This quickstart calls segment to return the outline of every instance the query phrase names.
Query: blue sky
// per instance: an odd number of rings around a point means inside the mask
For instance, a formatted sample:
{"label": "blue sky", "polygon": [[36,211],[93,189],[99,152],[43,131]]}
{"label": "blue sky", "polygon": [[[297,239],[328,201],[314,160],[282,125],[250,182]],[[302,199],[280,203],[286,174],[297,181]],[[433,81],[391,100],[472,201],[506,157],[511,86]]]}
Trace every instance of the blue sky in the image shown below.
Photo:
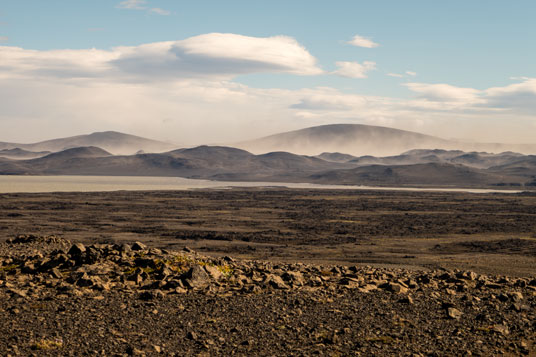
{"label": "blue sky", "polygon": [[[247,1],[91,0],[48,1],[2,0],[0,6],[0,84],[0,106],[0,141],[29,141],[99,130],[118,130],[182,143],[225,142],[308,126],[340,122],[390,126],[436,135],[484,141],[529,141],[535,132],[536,67],[535,24],[536,3],[532,1],[314,1]],[[139,46],[167,41],[179,43],[148,52]],[[356,36],[370,40],[374,45],[366,47],[349,43]],[[180,62],[161,62],[170,53],[182,57]],[[256,58],[257,41],[263,45]],[[116,50],[125,46],[136,50]],[[188,69],[178,68],[187,62]],[[90,68],[102,68],[93,73]]]}

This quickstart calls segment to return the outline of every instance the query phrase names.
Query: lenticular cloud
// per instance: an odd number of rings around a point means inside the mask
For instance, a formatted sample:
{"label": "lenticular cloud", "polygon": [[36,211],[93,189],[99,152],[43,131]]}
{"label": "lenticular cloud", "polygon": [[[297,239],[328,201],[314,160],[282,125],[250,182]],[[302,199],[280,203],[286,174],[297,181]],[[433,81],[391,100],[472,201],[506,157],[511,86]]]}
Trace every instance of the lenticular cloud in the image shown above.
{"label": "lenticular cloud", "polygon": [[234,34],[210,33],[178,41],[159,42],[127,47],[117,47],[110,50],[87,49],[81,50],[62,50],[40,51],[5,46],[0,48],[0,59],[3,65],[0,69],[0,76],[13,76],[73,78],[89,78],[98,77],[109,80],[139,80],[143,81],[154,80],[168,80],[198,77],[220,79],[229,79],[237,75],[250,73],[271,72],[289,73],[299,75],[314,75],[324,73],[316,64],[316,59],[293,38],[284,36],[261,38],[251,37]]}

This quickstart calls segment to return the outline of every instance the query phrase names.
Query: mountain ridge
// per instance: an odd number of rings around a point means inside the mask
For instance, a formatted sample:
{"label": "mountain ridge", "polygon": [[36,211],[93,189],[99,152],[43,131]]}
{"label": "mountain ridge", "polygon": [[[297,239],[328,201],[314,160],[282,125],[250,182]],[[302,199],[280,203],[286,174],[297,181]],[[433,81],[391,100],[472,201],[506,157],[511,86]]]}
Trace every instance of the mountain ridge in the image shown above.
{"label": "mountain ridge", "polygon": [[56,152],[65,150],[71,148],[93,146],[98,147],[115,154],[132,154],[140,150],[147,152],[164,152],[178,147],[172,144],[114,131],[104,131],[102,132],[96,132],[89,134],[79,135],[42,141],[34,143],[25,144],[6,142],[0,142],[0,150],[13,149],[17,148],[30,151],[47,151]]}
{"label": "mountain ridge", "polygon": [[[324,160],[320,158],[284,152],[274,152],[256,155],[237,148],[218,146],[202,146],[193,148],[180,149],[162,153],[148,153],[132,155],[113,155],[99,148],[93,147],[74,148],[35,159],[25,160],[0,159],[0,174],[23,175],[85,175],[108,176],[170,176],[200,179],[235,181],[294,182],[306,182],[324,184],[363,185],[371,186],[476,187],[524,187],[528,189],[536,189],[536,156],[520,156],[516,154],[498,155],[482,153],[475,155],[454,151],[422,150],[397,156],[380,158],[371,156],[359,157],[342,163]],[[470,166],[451,161],[467,155],[481,161]]]}

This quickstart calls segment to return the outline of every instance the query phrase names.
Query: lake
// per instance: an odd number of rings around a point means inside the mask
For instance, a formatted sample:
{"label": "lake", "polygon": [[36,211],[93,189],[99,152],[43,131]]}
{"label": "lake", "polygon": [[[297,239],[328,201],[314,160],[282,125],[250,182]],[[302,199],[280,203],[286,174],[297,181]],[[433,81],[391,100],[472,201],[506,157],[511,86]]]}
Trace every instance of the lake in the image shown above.
{"label": "lake", "polygon": [[234,182],[191,179],[176,177],[149,177],[127,176],[32,176],[0,175],[0,193],[72,192],[76,191],[81,192],[115,191],[122,190],[188,190],[195,189],[243,187],[276,187],[322,189],[344,189],[377,190],[418,191],[428,191],[486,193],[498,192],[507,193],[517,193],[522,191],[515,190],[472,189],[456,188],[415,188],[381,187],[342,185],[327,185],[304,183],[260,182]]}

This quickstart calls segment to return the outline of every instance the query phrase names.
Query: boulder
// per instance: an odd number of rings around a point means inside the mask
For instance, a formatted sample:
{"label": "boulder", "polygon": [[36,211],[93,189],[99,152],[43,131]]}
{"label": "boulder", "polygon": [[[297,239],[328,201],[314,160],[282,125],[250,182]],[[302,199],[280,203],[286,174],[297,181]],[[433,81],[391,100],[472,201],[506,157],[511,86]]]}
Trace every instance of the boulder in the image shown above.
{"label": "boulder", "polygon": [[183,279],[186,283],[188,285],[193,288],[201,288],[205,286],[210,282],[210,278],[208,273],[203,267],[199,265],[195,265],[184,275]]}
{"label": "boulder", "polygon": [[148,249],[146,245],[142,243],[137,241],[132,245],[131,250],[136,251],[140,251]]}

